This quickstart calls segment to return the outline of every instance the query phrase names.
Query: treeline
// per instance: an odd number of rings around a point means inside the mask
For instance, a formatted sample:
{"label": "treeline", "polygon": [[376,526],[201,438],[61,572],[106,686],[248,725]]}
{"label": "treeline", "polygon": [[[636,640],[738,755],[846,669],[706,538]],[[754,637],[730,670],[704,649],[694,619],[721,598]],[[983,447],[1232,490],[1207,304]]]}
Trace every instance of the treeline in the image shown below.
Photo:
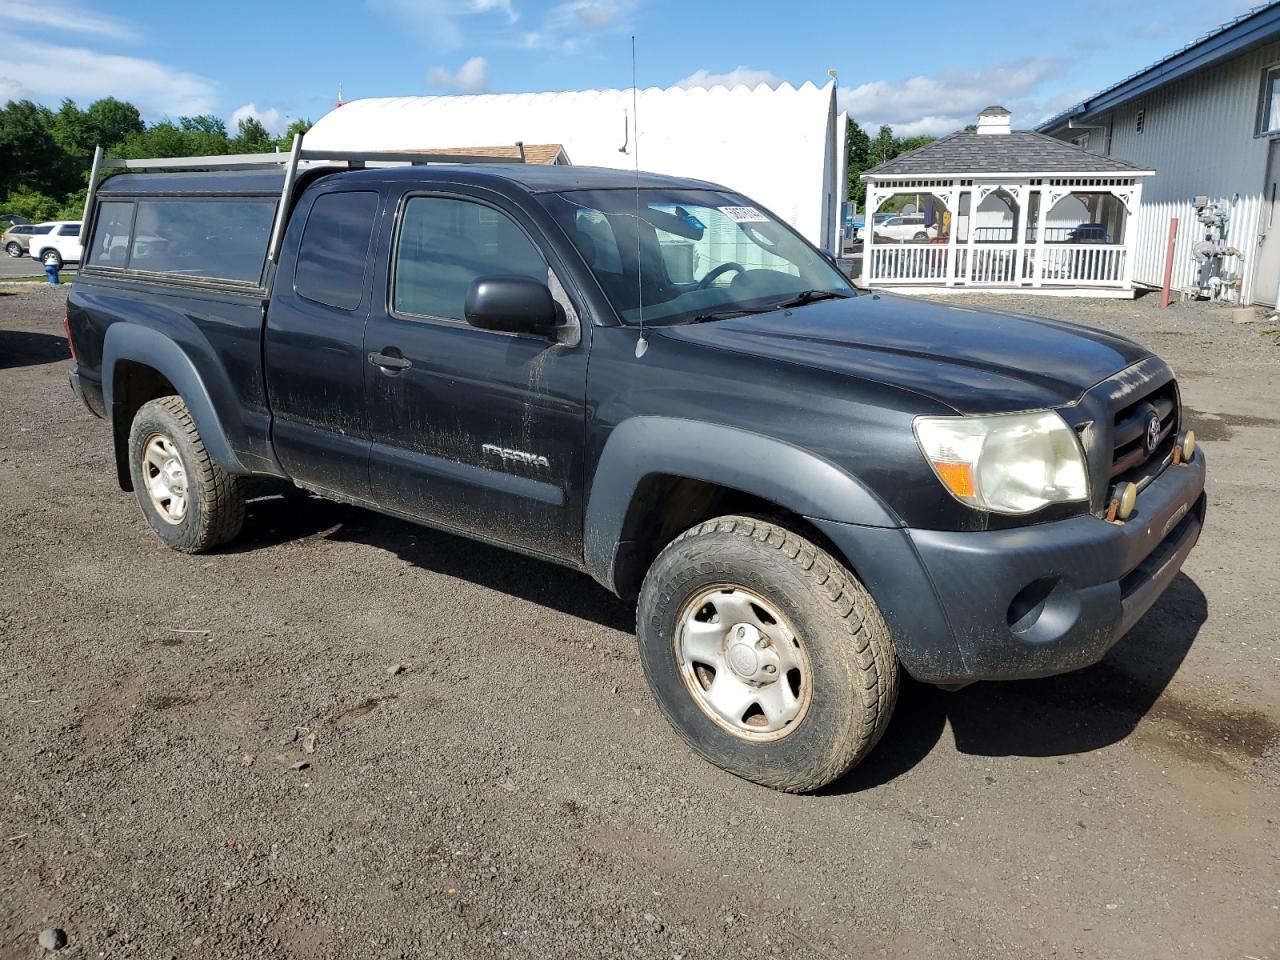
{"label": "treeline", "polygon": [[856,202],[858,210],[864,210],[866,199],[866,184],[859,179],[860,174],[866,170],[893,159],[904,153],[930,143],[937,138],[927,135],[908,137],[897,137],[889,124],[881,125],[875,138],[870,137],[854,119],[849,119],[846,142],[849,197]]}
{"label": "treeline", "polygon": [[94,147],[101,144],[111,156],[123,158],[170,157],[270,152],[290,147],[294,133],[308,130],[309,121],[295,121],[283,137],[273,139],[260,122],[252,117],[240,121],[234,134],[229,133],[223,120],[213,115],[186,117],[146,125],[135,105],[112,98],[103,98],[82,109],[68,98],[57,111],[26,100],[8,102],[0,111],[0,220],[11,213],[36,221],[81,217]]}

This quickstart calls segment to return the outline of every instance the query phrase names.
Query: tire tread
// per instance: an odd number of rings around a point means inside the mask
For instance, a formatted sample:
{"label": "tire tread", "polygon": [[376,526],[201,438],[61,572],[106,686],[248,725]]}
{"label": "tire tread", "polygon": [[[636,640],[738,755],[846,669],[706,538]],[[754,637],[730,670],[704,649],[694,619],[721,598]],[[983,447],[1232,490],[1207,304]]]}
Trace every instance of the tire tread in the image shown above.
{"label": "tire tread", "polygon": [[[797,569],[812,588],[813,596],[827,599],[845,631],[846,639],[855,655],[856,671],[847,679],[852,687],[864,690],[862,723],[849,725],[836,740],[825,759],[815,768],[788,774],[772,773],[755,779],[764,785],[786,792],[799,793],[813,791],[840,777],[869,753],[884,734],[896,703],[899,686],[899,668],[890,633],[869,593],[856,577],[828,552],[797,533],[770,520],[746,515],[728,515],[707,520],[685,531],[668,545],[665,552],[715,534],[727,534],[753,540],[776,551],[779,559]],[[686,741],[697,750],[699,746],[686,736]]]}

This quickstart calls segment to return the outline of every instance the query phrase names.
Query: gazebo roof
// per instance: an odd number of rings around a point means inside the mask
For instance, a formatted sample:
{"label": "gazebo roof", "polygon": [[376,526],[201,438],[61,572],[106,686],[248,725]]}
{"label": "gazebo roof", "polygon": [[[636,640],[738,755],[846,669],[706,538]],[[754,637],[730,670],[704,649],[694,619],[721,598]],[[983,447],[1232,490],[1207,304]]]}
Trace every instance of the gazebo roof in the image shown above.
{"label": "gazebo roof", "polygon": [[1154,172],[1120,160],[1092,153],[1061,140],[1031,131],[1020,130],[992,135],[958,131],[865,171],[860,177],[864,179],[880,178],[1018,174],[1029,175],[1148,175]]}

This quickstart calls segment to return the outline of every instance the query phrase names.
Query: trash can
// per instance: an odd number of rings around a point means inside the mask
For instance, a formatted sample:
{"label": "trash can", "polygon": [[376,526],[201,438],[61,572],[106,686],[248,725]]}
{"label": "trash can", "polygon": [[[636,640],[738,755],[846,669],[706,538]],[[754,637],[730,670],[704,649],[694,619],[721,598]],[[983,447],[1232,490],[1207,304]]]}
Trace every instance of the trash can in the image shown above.
{"label": "trash can", "polygon": [[60,267],[55,264],[46,264],[43,269],[48,278],[49,285],[60,285],[59,273]]}

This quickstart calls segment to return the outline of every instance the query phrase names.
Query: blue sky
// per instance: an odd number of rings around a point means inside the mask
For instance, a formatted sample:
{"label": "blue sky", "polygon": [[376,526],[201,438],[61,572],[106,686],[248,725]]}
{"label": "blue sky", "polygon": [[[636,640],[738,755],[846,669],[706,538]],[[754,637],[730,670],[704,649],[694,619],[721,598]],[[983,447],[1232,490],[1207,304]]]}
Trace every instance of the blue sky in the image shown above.
{"label": "blue sky", "polygon": [[946,133],[968,123],[984,105],[999,102],[1013,110],[1015,125],[1027,126],[1166,54],[1250,6],[1246,3],[1206,4],[1197,0],[959,3],[888,3],[732,0],[350,0],[344,4],[225,0],[214,3],[64,2],[52,9],[26,0],[0,0],[0,102],[24,96],[54,106],[67,96],[82,104],[109,94],[138,103],[148,119],[209,112],[234,121],[252,113],[276,131],[294,117],[318,118],[330,109],[340,84],[345,97],[626,87],[630,82],[630,35],[637,37],[640,86],[709,85],[719,82],[826,82],[827,69],[838,70],[841,105],[866,126],[890,122],[898,133]]}

